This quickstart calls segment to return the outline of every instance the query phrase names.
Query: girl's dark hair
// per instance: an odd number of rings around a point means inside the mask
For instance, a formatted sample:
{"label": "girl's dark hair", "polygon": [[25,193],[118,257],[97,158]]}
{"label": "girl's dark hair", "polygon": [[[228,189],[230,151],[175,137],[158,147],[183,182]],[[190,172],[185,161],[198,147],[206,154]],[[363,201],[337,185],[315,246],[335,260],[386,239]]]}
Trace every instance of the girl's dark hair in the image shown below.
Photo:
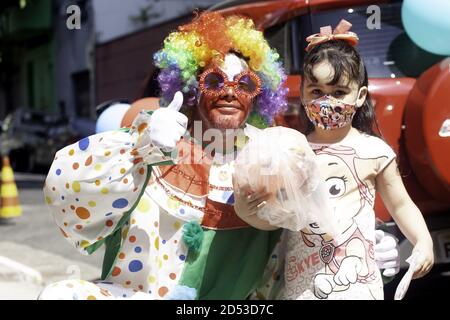
{"label": "girl's dark hair", "polygon": [[[334,70],[334,76],[332,80],[329,84],[334,85],[338,83],[343,75],[346,75],[349,81],[355,81],[360,89],[363,86],[368,86],[368,77],[366,68],[361,57],[354,47],[349,44],[345,41],[339,40],[332,40],[317,45],[305,55],[303,66],[302,79],[306,78],[316,83],[317,81],[312,72],[315,65],[323,61],[328,61]],[[382,136],[376,120],[374,107],[369,92],[363,105],[357,110],[352,122],[352,126],[361,131],[374,136]],[[300,119],[306,135],[314,131],[314,126],[309,120],[304,109],[300,107]],[[301,91],[303,94],[303,87],[304,81],[302,81]]]}

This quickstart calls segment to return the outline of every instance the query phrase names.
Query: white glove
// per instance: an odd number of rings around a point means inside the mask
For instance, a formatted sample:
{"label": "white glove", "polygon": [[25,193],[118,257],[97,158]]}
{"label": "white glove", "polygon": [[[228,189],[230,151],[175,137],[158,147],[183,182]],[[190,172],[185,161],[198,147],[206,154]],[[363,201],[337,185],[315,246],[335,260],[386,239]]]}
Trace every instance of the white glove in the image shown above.
{"label": "white glove", "polygon": [[150,119],[150,136],[152,143],[163,151],[168,152],[172,151],[175,148],[176,144],[184,134],[186,132],[188,120],[186,116],[179,111],[183,103],[183,94],[179,91],[176,92],[173,101],[165,108],[160,108],[153,112]]}
{"label": "white glove", "polygon": [[398,240],[392,235],[388,233],[381,230],[376,230],[375,233],[376,242],[375,247],[375,258],[378,268],[382,270],[383,268],[382,274],[387,277],[391,277],[395,275],[399,272],[400,268],[400,258],[398,248]]}

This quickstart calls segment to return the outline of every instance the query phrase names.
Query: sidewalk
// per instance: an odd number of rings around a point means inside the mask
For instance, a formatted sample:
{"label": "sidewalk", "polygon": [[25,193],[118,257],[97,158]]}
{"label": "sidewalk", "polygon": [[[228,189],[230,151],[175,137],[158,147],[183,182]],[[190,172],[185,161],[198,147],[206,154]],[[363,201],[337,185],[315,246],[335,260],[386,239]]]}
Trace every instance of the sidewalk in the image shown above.
{"label": "sidewalk", "polygon": [[9,242],[0,242],[0,254],[3,256],[32,268],[41,273],[44,281],[42,285],[20,281],[10,270],[0,267],[0,300],[11,299],[36,299],[40,291],[47,285],[54,282],[67,279],[78,279],[91,280],[98,279],[100,274],[100,269],[82,262],[68,259],[59,255],[40,250],[35,249],[28,246]]}

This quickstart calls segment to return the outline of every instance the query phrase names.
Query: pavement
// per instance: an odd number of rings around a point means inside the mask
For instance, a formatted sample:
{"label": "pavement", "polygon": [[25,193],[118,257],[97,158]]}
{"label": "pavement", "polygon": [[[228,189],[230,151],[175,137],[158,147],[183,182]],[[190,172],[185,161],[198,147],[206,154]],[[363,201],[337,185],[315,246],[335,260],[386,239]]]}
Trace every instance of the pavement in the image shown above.
{"label": "pavement", "polygon": [[45,179],[44,175],[25,174],[15,173],[15,178],[19,191],[20,202],[23,210],[22,216],[11,220],[0,221],[0,256],[22,264],[41,273],[43,282],[41,283],[19,276],[8,267],[0,265],[0,300],[8,299],[21,300],[36,299],[40,291],[48,284],[65,279],[75,279],[94,280],[99,278],[101,273],[101,265],[104,253],[102,249],[90,256],[84,256],[71,246],[60,233],[43,199],[42,187]]}

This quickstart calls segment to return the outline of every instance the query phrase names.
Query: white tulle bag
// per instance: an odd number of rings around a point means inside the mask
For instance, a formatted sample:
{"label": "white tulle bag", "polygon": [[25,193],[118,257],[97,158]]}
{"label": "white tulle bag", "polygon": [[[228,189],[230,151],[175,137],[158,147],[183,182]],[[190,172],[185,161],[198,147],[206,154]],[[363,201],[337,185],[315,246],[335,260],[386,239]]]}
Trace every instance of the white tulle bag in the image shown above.
{"label": "white tulle bag", "polygon": [[298,231],[316,222],[324,233],[334,234],[334,219],[331,213],[329,202],[324,184],[321,180],[319,169],[315,160],[315,155],[304,135],[295,130],[283,127],[273,127],[262,130],[252,127],[245,130],[249,141],[238,154],[235,163],[234,178],[238,186],[242,187],[248,184],[253,191],[265,189],[272,194],[267,203],[258,212],[258,217],[268,222],[272,225],[288,229],[294,231]]}

